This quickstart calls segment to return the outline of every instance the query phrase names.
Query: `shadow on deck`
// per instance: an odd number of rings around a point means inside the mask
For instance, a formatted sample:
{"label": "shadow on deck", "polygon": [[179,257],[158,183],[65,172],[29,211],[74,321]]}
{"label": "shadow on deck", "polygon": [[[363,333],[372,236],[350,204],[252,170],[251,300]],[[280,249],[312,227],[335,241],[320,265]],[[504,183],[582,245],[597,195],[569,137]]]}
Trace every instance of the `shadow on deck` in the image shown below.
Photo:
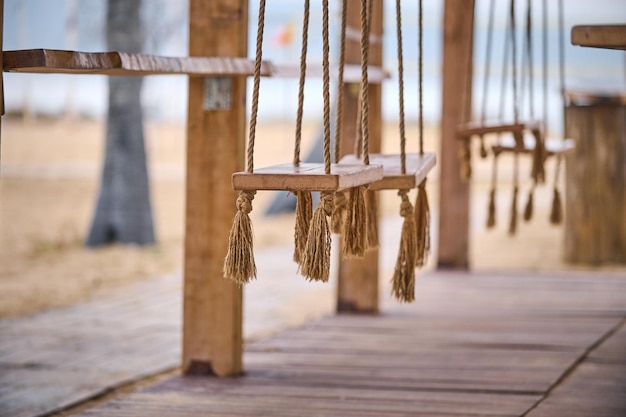
{"label": "shadow on deck", "polygon": [[331,316],[249,345],[244,356],[246,375],[240,378],[174,377],[83,412],[82,416],[453,416],[626,416],[626,280],[624,276],[583,274],[543,275],[453,274],[439,273],[419,277],[416,303],[408,306],[385,306],[380,316]]}

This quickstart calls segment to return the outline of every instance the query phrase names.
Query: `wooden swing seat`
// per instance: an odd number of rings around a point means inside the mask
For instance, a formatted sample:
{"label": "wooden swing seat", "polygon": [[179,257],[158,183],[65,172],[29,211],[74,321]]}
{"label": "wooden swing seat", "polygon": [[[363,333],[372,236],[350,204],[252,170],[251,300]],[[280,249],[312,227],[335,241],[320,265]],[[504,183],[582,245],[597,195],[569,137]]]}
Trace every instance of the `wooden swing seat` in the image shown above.
{"label": "wooden swing seat", "polygon": [[460,139],[467,139],[475,135],[479,136],[487,134],[500,134],[504,133],[521,134],[526,131],[541,130],[541,123],[536,121],[512,123],[504,123],[500,121],[492,121],[490,122],[472,122],[459,126],[457,133],[457,137]]}
{"label": "wooden swing seat", "polygon": [[[511,136],[504,136],[498,139],[497,143],[491,147],[495,156],[505,152],[511,153],[516,152],[529,154],[535,151],[536,138],[534,134],[525,134],[523,138],[524,147],[516,148],[515,139]],[[552,156],[561,154],[575,148],[575,144],[573,139],[564,139],[546,138],[545,141],[546,156]]]}
{"label": "wooden swing seat", "polygon": [[[411,189],[417,188],[426,178],[428,174],[436,165],[436,154],[433,152],[429,152],[422,155],[416,154],[406,154],[406,174],[401,174],[401,163],[399,154],[370,154],[370,163],[376,165],[381,165],[383,169],[383,177],[377,181],[373,182],[369,185],[369,190],[375,191],[382,190],[388,190]],[[361,159],[352,154],[344,156],[341,160],[340,164],[355,164],[362,163]]]}
{"label": "wooden swing seat", "polygon": [[276,190],[299,191],[338,191],[372,183],[383,178],[383,166],[374,164],[366,165],[357,162],[353,164],[331,164],[331,174],[325,174],[324,163],[302,163],[298,166],[288,163],[255,169],[253,173],[243,172],[237,172],[232,175],[232,184],[234,190]]}

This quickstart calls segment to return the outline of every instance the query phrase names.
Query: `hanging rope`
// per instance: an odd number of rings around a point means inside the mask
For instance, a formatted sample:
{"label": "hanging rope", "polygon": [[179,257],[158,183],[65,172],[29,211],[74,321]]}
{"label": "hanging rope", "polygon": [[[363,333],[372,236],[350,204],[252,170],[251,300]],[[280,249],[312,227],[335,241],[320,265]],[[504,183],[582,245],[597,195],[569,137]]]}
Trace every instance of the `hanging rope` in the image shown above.
{"label": "hanging rope", "polygon": [[[513,105],[514,119],[515,124],[519,124],[519,97],[517,89],[516,37],[515,6],[515,0],[511,0],[510,5],[510,29],[512,56],[511,60],[512,70]],[[515,144],[514,152],[513,177],[513,196],[511,206],[511,212],[509,228],[509,234],[514,235],[517,230],[517,221],[518,213],[517,209],[518,201],[519,173],[519,151],[523,144],[523,136],[520,134],[514,134]]]}
{"label": "hanging rope", "polygon": [[[361,258],[369,248],[377,247],[376,219],[372,219],[369,215],[375,215],[375,212],[369,214],[366,200],[367,186],[360,186],[349,189],[349,202],[346,217],[342,243],[342,252],[344,256]],[[369,166],[369,87],[368,74],[370,29],[371,1],[361,0],[361,9],[360,13],[361,23],[361,71],[360,112],[360,134],[357,134],[357,147],[362,150],[363,163]]]}
{"label": "hanging rope", "polygon": [[[493,32],[495,11],[495,0],[490,0],[489,13],[487,32],[487,41],[485,57],[485,69],[483,81],[483,86],[481,110],[481,115],[480,119],[483,126],[486,122],[487,112],[488,92],[491,64]],[[484,135],[480,135],[480,154],[481,158],[487,158],[487,153],[485,142]]]}
{"label": "hanging rope", "polygon": [[[252,225],[248,214],[252,211],[252,201],[256,191],[241,191],[236,203],[237,211],[235,215],[229,237],[229,245],[223,268],[224,277],[228,278],[241,285],[256,277],[256,268],[253,250],[253,238]],[[260,0],[257,30],[253,91],[246,163],[246,171],[251,174],[254,169],[254,148],[258,111],[263,39],[265,11],[265,0]]]}
{"label": "hanging rope", "polygon": [[[531,175],[533,183],[529,191],[527,202],[525,208],[523,217],[525,221],[531,220],[533,215],[534,197],[534,192],[537,184],[545,182],[545,169],[544,165],[546,157],[545,142],[544,138],[546,134],[541,129],[537,129],[532,131],[535,141],[535,147],[533,153]],[[529,115],[531,120],[535,119],[534,108],[534,76],[533,53],[532,28],[533,28],[532,19],[532,0],[527,0],[526,30],[526,38],[527,74],[529,86]]]}
{"label": "hanging rope", "polygon": [[[310,0],[304,0],[304,13],[302,29],[302,41],[300,59],[300,65],[299,84],[295,139],[293,163],[295,167],[300,165],[300,158],[302,134],[302,126],[304,99],[304,91],[306,75],[308,43],[308,33],[310,17]],[[296,220],[294,234],[294,247],[293,260],[299,265],[302,263],[309,229],[313,213],[312,206],[312,195],[310,191],[296,191]]]}
{"label": "hanging rope", "polygon": [[[415,206],[415,212],[418,246],[418,252],[416,261],[416,265],[420,267],[426,264],[428,256],[430,252],[430,211],[426,188],[426,179],[418,186],[418,191]],[[424,155],[423,97],[423,31],[423,0],[419,0],[419,38],[418,42],[419,46],[419,59],[418,63],[419,85],[419,155]]]}
{"label": "hanging rope", "polygon": [[[344,80],[344,73],[346,49],[347,6],[347,0],[342,0],[341,26],[340,35],[340,52],[337,85],[336,120],[335,127],[334,150],[334,162],[338,163],[341,156],[341,148],[343,132],[343,121],[344,91],[345,87]],[[348,201],[345,192],[341,191],[335,193],[335,203],[332,218],[331,228],[334,233],[342,233]]]}
{"label": "hanging rope", "polygon": [[[559,77],[562,105],[563,109],[565,105],[565,57],[564,24],[564,15],[563,0],[559,0],[558,3],[559,41]],[[559,190],[559,174],[562,161],[562,155],[558,154],[556,164],[553,191],[553,198],[550,217],[550,222],[555,225],[561,223],[563,218],[563,211],[560,193]],[[563,133],[563,139],[565,139],[565,135]]]}
{"label": "hanging rope", "polygon": [[[328,282],[330,272],[331,234],[328,219],[332,215],[334,207],[334,192],[320,192],[320,203],[314,212],[308,234],[303,260],[301,266],[301,272],[307,279]],[[330,97],[329,44],[329,10],[328,0],[322,0],[323,13],[322,26],[323,50],[323,100],[324,104],[323,127],[323,148],[325,174],[330,175],[331,171],[330,136]]]}
{"label": "hanging rope", "polygon": [[[409,189],[402,189],[397,192],[402,199],[400,213],[403,218],[403,223],[398,255],[392,278],[392,294],[399,300],[403,302],[409,302],[414,300],[414,293],[415,271],[418,250],[416,222],[414,209],[408,197]],[[396,24],[397,46],[398,72],[400,152],[401,173],[406,175],[406,142],[404,96],[404,77],[401,8],[401,0],[396,0]]]}

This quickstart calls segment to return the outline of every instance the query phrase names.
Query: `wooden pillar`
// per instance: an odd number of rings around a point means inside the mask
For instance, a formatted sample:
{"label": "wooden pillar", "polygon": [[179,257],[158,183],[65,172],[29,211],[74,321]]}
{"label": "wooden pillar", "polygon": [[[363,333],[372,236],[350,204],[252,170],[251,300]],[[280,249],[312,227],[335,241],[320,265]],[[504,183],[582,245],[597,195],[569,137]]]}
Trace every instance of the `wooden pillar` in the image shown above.
{"label": "wooden pillar", "polygon": [[[337,312],[350,312],[369,313],[378,311],[378,250],[372,250],[367,253],[364,259],[341,259],[339,266],[337,301]],[[353,154],[359,89],[359,84],[347,84],[345,91],[342,154]],[[370,153],[380,153],[382,129],[381,94],[381,84],[370,84],[369,91],[369,113]],[[382,66],[383,0],[372,0],[371,40],[369,58],[370,65]],[[356,33],[360,33],[360,0],[348,0],[348,27],[354,29]],[[360,44],[358,40],[348,39],[346,46],[346,63],[360,65],[361,59]],[[369,210],[377,210],[378,206],[375,192],[368,192],[368,198]]]}
{"label": "wooden pillar", "polygon": [[1,141],[2,134],[1,129],[2,121],[2,117],[5,113],[4,101],[3,78],[3,30],[4,0],[0,0],[0,167],[1,165],[1,147],[2,139]]}
{"label": "wooden pillar", "polygon": [[470,183],[461,179],[458,153],[462,143],[456,139],[457,126],[468,119],[470,113],[471,93],[471,79],[474,9],[474,0],[446,0],[444,7],[443,83],[441,125],[441,148],[439,157],[441,166],[438,262],[438,268],[469,269],[469,203]]}
{"label": "wooden pillar", "polygon": [[[187,148],[186,220],[184,263],[184,307],[182,368],[185,374],[203,374],[230,376],[240,374],[242,370],[242,289],[223,277],[222,268],[227,249],[229,231],[235,211],[236,194],[231,187],[231,174],[244,168],[246,77],[232,77],[232,92],[230,109],[205,110],[203,106],[205,78],[189,77]],[[189,56],[247,56],[248,0],[190,0]]]}

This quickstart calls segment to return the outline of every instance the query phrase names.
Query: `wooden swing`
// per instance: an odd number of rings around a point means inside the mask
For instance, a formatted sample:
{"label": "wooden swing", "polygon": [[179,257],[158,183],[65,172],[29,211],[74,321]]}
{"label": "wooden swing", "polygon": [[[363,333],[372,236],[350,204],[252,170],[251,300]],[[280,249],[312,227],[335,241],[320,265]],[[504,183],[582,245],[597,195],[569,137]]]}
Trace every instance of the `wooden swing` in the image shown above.
{"label": "wooden swing", "polygon": [[[423,266],[426,261],[430,247],[429,224],[429,209],[425,186],[427,175],[437,162],[435,153],[425,153],[423,147],[423,13],[422,0],[419,1],[419,152],[415,154],[406,154],[406,145],[404,101],[404,79],[401,14],[401,0],[396,0],[396,24],[398,64],[400,154],[369,154],[369,162],[383,166],[383,178],[369,185],[369,190],[374,191],[396,189],[402,200],[400,212],[404,219],[401,236],[400,248],[392,280],[392,293],[400,301],[409,302],[414,300],[415,267]],[[356,163],[368,157],[366,154],[360,155],[360,143],[367,127],[367,95],[362,93],[367,92],[367,79],[365,78],[362,87],[360,121],[361,129],[357,129],[356,154],[343,156],[341,163]],[[419,188],[415,208],[408,199],[409,190]],[[365,17],[362,24],[369,33],[369,18]]]}
{"label": "wooden swing", "polygon": [[[322,26],[323,48],[323,91],[324,111],[323,122],[324,164],[300,163],[300,151],[301,129],[309,19],[309,0],[304,0],[304,13],[297,123],[293,162],[258,169],[254,169],[254,147],[259,98],[265,7],[266,0],[260,0],[259,11],[253,93],[246,166],[246,171],[234,173],[232,177],[233,188],[240,191],[237,203],[237,210],[231,231],[229,249],[224,266],[224,276],[242,284],[256,277],[256,267],[254,262],[251,224],[248,214],[252,209],[251,202],[257,190],[288,190],[298,196],[294,259],[299,265],[301,273],[308,279],[325,281],[329,279],[330,253],[330,231],[327,218],[331,216],[334,208],[334,194],[342,190],[359,188],[383,177],[383,167],[366,162],[351,164],[332,164],[330,152],[330,87],[329,64],[329,11],[328,0],[322,0],[323,17]],[[312,215],[311,191],[321,191],[321,203]],[[367,66],[362,73],[367,74]]]}
{"label": "wooden swing", "polygon": [[[466,143],[460,155],[463,166],[462,173],[465,178],[471,178],[471,171],[470,160],[471,156],[470,139],[477,136],[480,140],[480,154],[484,159],[487,155],[484,136],[490,134],[497,134],[496,143],[491,147],[495,156],[506,152],[528,154],[534,155],[535,159],[533,166],[533,179],[539,182],[543,182],[543,162],[547,157],[560,154],[572,148],[573,141],[564,141],[551,139],[545,137],[547,118],[542,122],[535,120],[532,104],[533,81],[532,44],[531,34],[532,30],[532,24],[531,1],[527,2],[526,32],[524,57],[527,65],[523,66],[526,71],[525,75],[528,80],[530,96],[530,113],[528,121],[522,121],[518,118],[512,123],[486,120],[486,108],[488,93],[488,83],[490,68],[494,18],[495,0],[491,0],[487,34],[487,43],[480,122],[471,122],[459,127],[457,136]],[[514,14],[509,16],[507,31],[510,35],[505,37],[504,50],[504,60],[502,76],[501,97],[499,120],[503,118],[505,87],[506,83],[508,58],[510,46],[513,51],[511,55],[513,78],[516,78],[516,45],[515,18]],[[547,96],[547,10],[544,3],[544,69],[544,100]],[[515,94],[514,101],[518,101]]]}

